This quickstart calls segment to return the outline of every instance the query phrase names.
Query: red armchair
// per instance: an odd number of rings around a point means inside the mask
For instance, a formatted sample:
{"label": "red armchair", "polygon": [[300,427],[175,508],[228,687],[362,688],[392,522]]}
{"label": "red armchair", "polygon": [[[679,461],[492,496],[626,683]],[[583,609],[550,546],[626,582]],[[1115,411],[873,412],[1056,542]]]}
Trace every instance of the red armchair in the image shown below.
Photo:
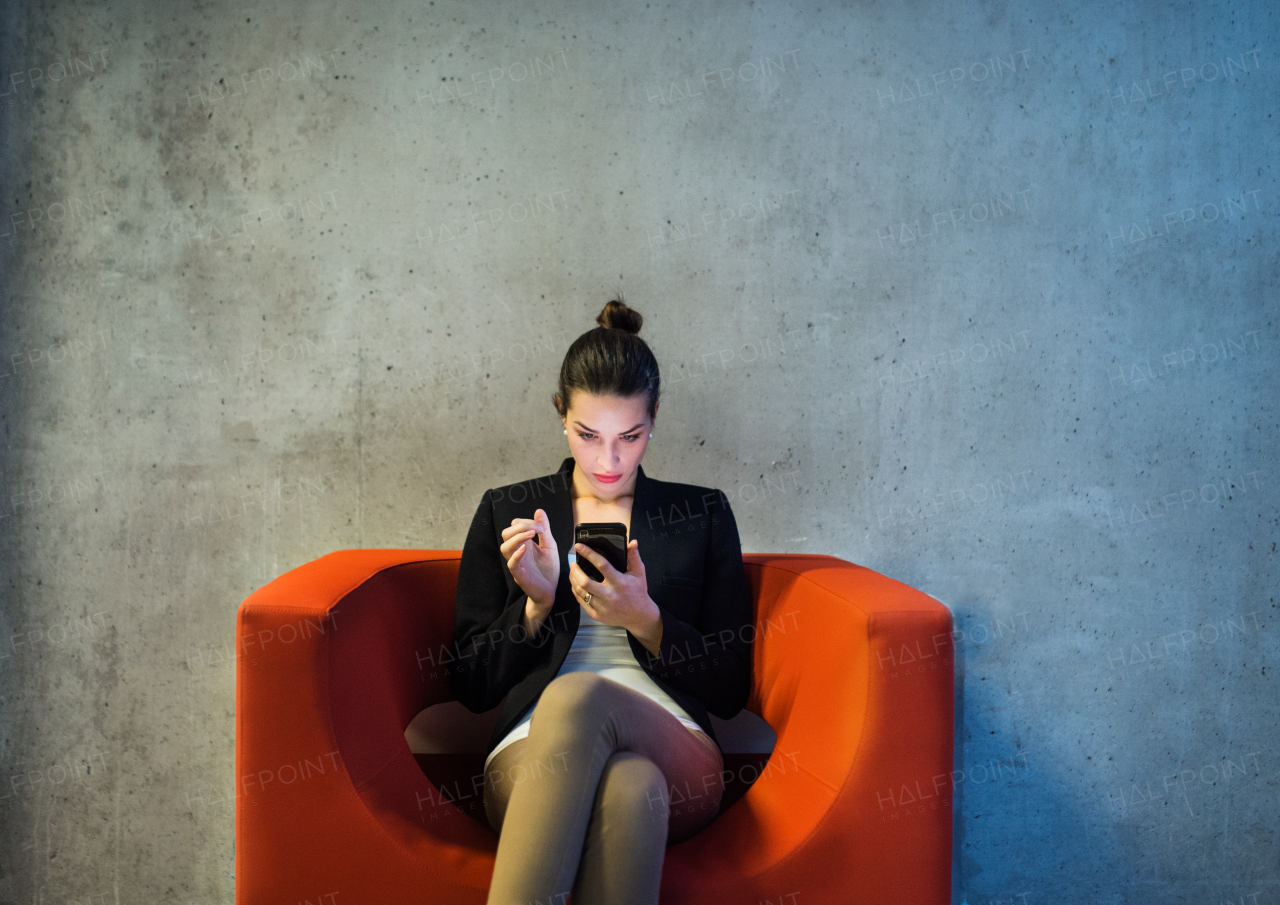
{"label": "red armchair", "polygon": [[[404,730],[427,706],[452,700],[446,680],[460,551],[342,550],[297,567],[244,600],[237,613],[235,884],[239,905],[296,902],[468,905],[485,901],[498,838],[484,821],[478,781],[433,784],[410,751]],[[855,902],[950,903],[953,694],[951,615],[936,599],[873,571],[823,555],[747,554],[744,558],[756,608],[752,695],[747,706],[777,732],[776,748],[745,795],[728,806],[699,834],[666,850],[661,902],[820,905]],[[479,776],[484,755],[480,746],[469,775]]]}

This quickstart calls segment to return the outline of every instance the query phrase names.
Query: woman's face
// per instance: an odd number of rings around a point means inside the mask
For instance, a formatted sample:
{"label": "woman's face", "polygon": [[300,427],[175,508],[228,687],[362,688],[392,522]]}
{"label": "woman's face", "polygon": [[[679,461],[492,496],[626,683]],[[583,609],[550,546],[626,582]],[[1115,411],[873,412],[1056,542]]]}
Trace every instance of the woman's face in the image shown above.
{"label": "woman's face", "polygon": [[647,412],[647,400],[644,394],[627,397],[593,394],[575,390],[570,396],[570,406],[564,419],[570,449],[580,472],[600,497],[614,496],[621,488],[633,486],[636,470],[646,449],[653,423]]}

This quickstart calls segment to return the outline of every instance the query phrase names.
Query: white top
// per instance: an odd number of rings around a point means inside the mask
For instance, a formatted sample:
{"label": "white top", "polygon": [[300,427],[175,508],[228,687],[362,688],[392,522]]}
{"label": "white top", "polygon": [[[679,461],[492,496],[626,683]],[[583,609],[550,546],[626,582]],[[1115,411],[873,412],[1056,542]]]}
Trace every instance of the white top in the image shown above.
{"label": "white top", "polygon": [[[614,680],[645,695],[665,708],[692,730],[706,732],[687,712],[646,673],[637,661],[630,647],[625,627],[602,624],[590,616],[583,610],[580,625],[566,658],[558,671],[557,676],[573,672],[592,672]],[[505,747],[518,739],[527,737],[532,714],[540,696],[526,710],[520,722],[498,743],[485,759],[484,770],[488,770],[490,760]]]}

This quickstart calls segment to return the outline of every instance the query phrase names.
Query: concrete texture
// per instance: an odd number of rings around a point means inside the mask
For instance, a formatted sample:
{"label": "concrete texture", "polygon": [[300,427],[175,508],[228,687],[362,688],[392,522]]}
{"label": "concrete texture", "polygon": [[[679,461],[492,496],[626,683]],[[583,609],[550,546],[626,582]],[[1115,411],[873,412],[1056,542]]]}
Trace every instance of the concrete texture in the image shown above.
{"label": "concrete texture", "polygon": [[[339,547],[458,548],[483,489],[553,470],[567,451],[549,398],[563,351],[619,286],[642,314],[666,384],[646,472],[725,489],[749,550],[834,553],[923,589],[954,609],[957,631],[956,902],[1275,902],[1277,897],[1277,355],[1276,8],[1270,4],[455,3],[135,3],[8,3],[0,27],[4,198],[0,400],[3,428],[0,902],[232,901],[234,614],[242,598],[280,573]],[[909,820],[924,804],[889,788],[877,805],[887,819]],[[889,650],[882,669],[936,668]]]}

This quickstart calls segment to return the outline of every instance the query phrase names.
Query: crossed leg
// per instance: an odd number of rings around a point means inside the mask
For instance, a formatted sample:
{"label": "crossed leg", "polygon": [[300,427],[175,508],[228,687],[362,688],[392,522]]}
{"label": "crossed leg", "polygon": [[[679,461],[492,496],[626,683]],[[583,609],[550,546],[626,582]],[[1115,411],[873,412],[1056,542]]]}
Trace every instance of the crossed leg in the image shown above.
{"label": "crossed leg", "polygon": [[657,901],[665,847],[695,834],[715,817],[723,791],[723,760],[718,748],[705,733],[691,731],[662,706],[617,681],[590,673],[567,673],[547,684],[535,708],[528,737],[512,743],[492,758],[486,778],[484,798],[487,818],[500,836],[488,905],[564,905],[572,888],[574,905],[654,905]]}

